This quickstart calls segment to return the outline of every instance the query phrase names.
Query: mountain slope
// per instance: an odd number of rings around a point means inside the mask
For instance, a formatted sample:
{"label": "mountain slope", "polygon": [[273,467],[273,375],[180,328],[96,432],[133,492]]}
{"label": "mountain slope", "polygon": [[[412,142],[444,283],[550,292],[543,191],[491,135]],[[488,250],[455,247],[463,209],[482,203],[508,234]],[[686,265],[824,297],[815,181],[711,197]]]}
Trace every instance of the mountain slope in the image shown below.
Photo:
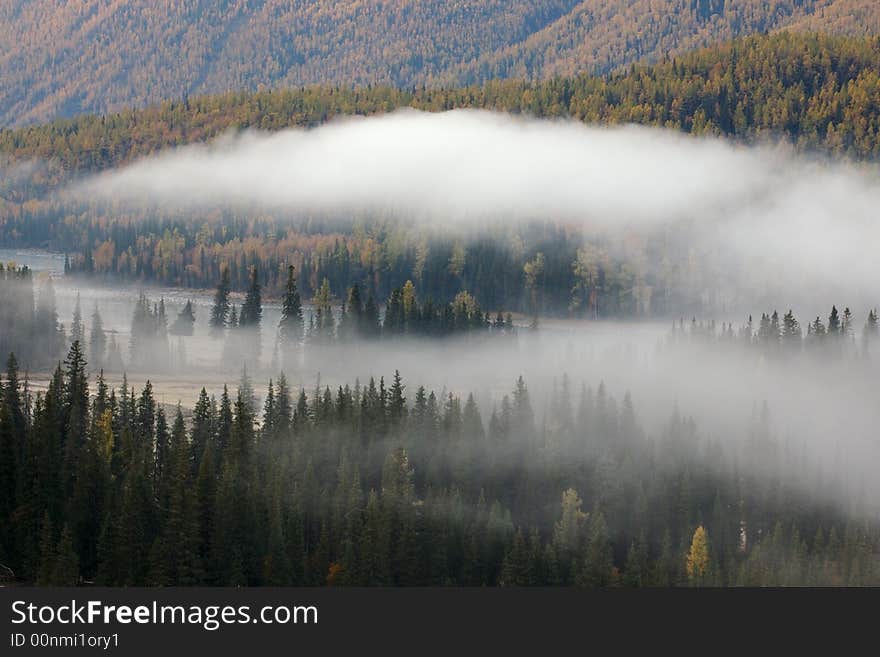
{"label": "mountain slope", "polygon": [[106,112],[190,95],[266,87],[294,87],[306,84],[384,84],[402,87],[476,83],[495,77],[544,78],[581,72],[604,72],[640,59],[650,60],[746,34],[784,28],[857,34],[874,33],[880,28],[880,4],[870,0],[499,0],[361,0],[337,2],[298,0],[73,0],[10,0],[0,6],[0,126],[19,125],[86,112]]}
{"label": "mountain slope", "polygon": [[632,123],[670,128],[693,134],[723,135],[737,140],[784,139],[799,148],[868,160],[880,158],[880,37],[831,37],[813,34],[781,32],[773,35],[754,35],[651,65],[640,65],[606,76],[582,75],[539,82],[493,81],[480,86],[409,91],[379,86],[351,89],[313,87],[201,96],[103,115],[83,115],[38,126],[0,130],[0,210],[4,200],[19,204],[75,176],[112,168],[169,147],[210,140],[226,131],[253,128],[267,131],[315,126],[342,115],[374,115],[406,106],[431,112],[459,108],[478,108],[548,117],[566,117],[597,124]]}
{"label": "mountain slope", "polygon": [[497,0],[414,0],[319,2],[307,0],[183,0],[14,0],[0,6],[0,75],[7,83],[0,86],[0,125],[17,124],[88,111],[103,111],[192,94],[273,86],[296,86],[309,83],[334,83],[410,85],[521,39],[552,22],[578,4],[575,0],[532,2]]}
{"label": "mountain slope", "polygon": [[[570,75],[584,71],[603,73],[637,60],[654,60],[665,54],[679,54],[744,35],[771,31],[792,26],[808,31],[833,31],[845,34],[863,34],[871,30],[858,31],[839,19],[847,12],[835,7],[855,3],[836,0],[661,0],[585,0],[566,15],[519,43],[485,55],[474,64],[462,67],[456,77],[467,81],[503,77],[546,78],[555,75]],[[854,0],[861,3],[866,24],[880,24],[880,8],[871,5],[871,0]],[[826,22],[834,26],[834,30],[826,30]]]}
{"label": "mountain slope", "polygon": [[873,35],[880,33],[880,8],[875,0],[837,0],[817,7],[815,11],[794,20],[790,24],[791,29],[810,31],[824,30],[830,32],[852,36]]}

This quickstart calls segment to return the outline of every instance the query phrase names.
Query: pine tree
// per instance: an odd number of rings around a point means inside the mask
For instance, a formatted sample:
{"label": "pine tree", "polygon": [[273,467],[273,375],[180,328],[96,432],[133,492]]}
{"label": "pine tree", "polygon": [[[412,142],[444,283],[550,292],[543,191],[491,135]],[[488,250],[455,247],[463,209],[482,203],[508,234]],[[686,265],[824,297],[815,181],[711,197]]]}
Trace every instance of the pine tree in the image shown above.
{"label": "pine tree", "polygon": [[50,516],[48,511],[44,514],[41,526],[40,540],[39,547],[40,552],[39,565],[36,580],[37,584],[41,586],[49,586],[54,584],[55,567],[56,559],[56,539],[55,534]]}
{"label": "pine tree", "polygon": [[608,529],[604,515],[597,506],[590,515],[589,538],[582,568],[577,579],[578,586],[601,587],[607,586],[613,582],[614,574],[613,553],[608,533]]}
{"label": "pine tree", "polygon": [[96,303],[92,316],[92,320],[89,344],[90,348],[89,356],[93,368],[97,370],[102,368],[105,362],[106,346],[106,336],[100,314]]}
{"label": "pine tree", "polygon": [[485,435],[482,419],[473,394],[471,392],[468,397],[464,407],[462,417],[464,433],[467,439],[473,442],[481,442]]}
{"label": "pine tree", "polygon": [[836,306],[833,306],[828,320],[827,333],[830,335],[836,336],[840,334],[841,328],[841,324],[839,314]]}
{"label": "pine tree", "polygon": [[800,347],[802,335],[800,326],[791,309],[783,316],[782,333],[782,341],[791,351]]}
{"label": "pine tree", "polygon": [[303,339],[303,320],[302,307],[294,266],[289,265],[287,281],[282,301],[282,312],[279,324],[279,336],[282,346],[290,346],[298,344]]}
{"label": "pine tree", "polygon": [[72,492],[72,486],[77,468],[77,463],[86,439],[88,423],[89,403],[88,377],[86,371],[86,364],[79,341],[74,341],[65,361],[65,385],[63,401],[65,468],[66,491],[68,495]]}
{"label": "pine tree", "polygon": [[403,333],[404,327],[404,311],[400,288],[395,288],[391,293],[386,305],[384,320],[382,326],[382,332],[384,336],[391,337]]}
{"label": "pine tree", "polygon": [[51,584],[54,586],[76,586],[79,581],[79,561],[73,545],[73,539],[72,532],[69,526],[65,524],[55,551],[55,557],[52,572],[52,577]]}
{"label": "pine tree", "polygon": [[[0,435],[0,559],[8,560],[14,550],[13,514],[16,504],[17,481],[20,474],[21,458],[21,449],[24,436],[18,433],[12,416],[14,412],[7,390],[3,390],[0,385]],[[14,389],[11,384],[8,389]],[[14,361],[12,354],[10,358]]]}
{"label": "pine tree", "polygon": [[56,297],[51,277],[47,278],[41,287],[34,319],[35,328],[33,337],[36,343],[43,345],[45,352],[42,358],[38,358],[35,362],[50,366],[60,358],[65,347],[65,342],[62,329],[59,325],[56,307]]}
{"label": "pine tree", "polygon": [[626,563],[624,571],[624,585],[631,587],[642,587],[648,585],[648,556],[646,543],[643,531],[637,540],[632,541],[628,550]]}
{"label": "pine tree", "polygon": [[567,576],[575,558],[581,552],[584,528],[587,516],[581,509],[582,502],[577,492],[570,487],[562,495],[562,505],[560,518],[554,526],[553,539],[553,545],[556,556],[558,558],[563,576]]}
{"label": "pine tree", "polygon": [[157,539],[152,556],[152,579],[154,583],[187,586],[195,585],[201,580],[202,574],[199,544],[198,499],[190,493],[192,474],[190,455],[190,448],[187,442],[186,429],[181,410],[178,406],[171,434],[165,479],[167,491],[167,508],[163,530]]}
{"label": "pine tree", "polygon": [[327,342],[331,340],[335,337],[335,320],[332,309],[332,297],[328,278],[324,278],[321,286],[313,301],[316,316],[314,333],[313,338],[320,342]]}
{"label": "pine tree", "polygon": [[238,325],[243,328],[248,328],[259,329],[262,317],[262,295],[257,268],[253,267],[251,271],[250,282],[245,301],[241,308],[238,320]]}
{"label": "pine tree", "polygon": [[281,487],[279,479],[275,479],[272,488],[271,498],[268,509],[268,546],[263,561],[262,581],[267,585],[274,586],[289,586],[293,584],[293,571],[290,561],[290,556],[286,548],[284,520],[281,499]]}
{"label": "pine tree", "polygon": [[287,436],[292,427],[293,412],[290,389],[285,376],[282,372],[279,376],[275,395],[276,399],[276,415],[275,424],[277,432],[281,436]]}
{"label": "pine tree", "polygon": [[534,571],[534,565],[529,548],[526,542],[521,529],[517,529],[512,545],[503,563],[501,572],[500,583],[504,586],[526,586],[533,583]]}
{"label": "pine tree", "polygon": [[[530,291],[532,312],[532,328],[536,329],[538,326],[540,307],[540,291],[543,281],[546,260],[544,254],[539,251],[534,259],[529,261],[524,265],[523,269],[526,279],[526,288]],[[598,316],[598,309],[596,309],[596,316]]]}
{"label": "pine tree", "polygon": [[184,306],[178,314],[170,329],[170,333],[177,336],[192,336],[194,333],[194,327],[196,319],[192,301],[188,299]]}
{"label": "pine tree", "polygon": [[157,410],[156,414],[153,469],[152,480],[153,480],[160,512],[167,513],[168,499],[170,494],[171,480],[173,472],[171,461],[171,437],[169,433],[164,409],[160,406]]}
{"label": "pine tree", "polygon": [[360,336],[362,332],[364,321],[364,305],[361,297],[360,286],[356,283],[350,288],[345,306],[346,310],[344,321],[340,321],[339,333],[342,338],[350,340]]}
{"label": "pine tree", "polygon": [[867,354],[871,345],[875,342],[880,331],[880,326],[878,326],[878,315],[876,309],[871,309],[868,314],[862,337],[863,349]]}
{"label": "pine tree", "polygon": [[368,338],[374,338],[379,336],[381,329],[379,318],[379,311],[373,293],[370,292],[364,309],[362,326],[360,330],[361,335]]}
{"label": "pine tree", "polygon": [[78,292],[76,296],[73,318],[71,326],[70,343],[78,342],[82,345],[85,345],[85,331],[83,323],[80,302],[80,296]]}
{"label": "pine tree", "polygon": [[840,330],[842,337],[852,338],[854,330],[852,312],[848,306],[844,310],[841,321]]}
{"label": "pine tree", "polygon": [[399,371],[395,369],[395,372],[392,385],[389,390],[389,417],[392,425],[399,425],[404,419],[407,413],[406,398],[404,395],[405,385],[403,385]]}
{"label": "pine tree", "polygon": [[216,291],[210,319],[210,327],[215,334],[221,332],[227,325],[230,308],[229,296],[231,292],[229,266],[222,269],[221,278]]}

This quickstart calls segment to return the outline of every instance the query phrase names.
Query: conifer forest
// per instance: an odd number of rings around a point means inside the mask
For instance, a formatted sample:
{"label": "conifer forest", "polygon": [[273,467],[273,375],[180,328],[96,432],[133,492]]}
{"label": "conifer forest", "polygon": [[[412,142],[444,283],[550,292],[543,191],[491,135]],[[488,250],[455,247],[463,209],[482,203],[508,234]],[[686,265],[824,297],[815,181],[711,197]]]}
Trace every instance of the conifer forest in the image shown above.
{"label": "conifer forest", "polygon": [[[209,53],[181,35],[181,70],[163,75],[172,27],[157,18],[142,29],[148,60],[134,67],[127,49],[89,61],[94,48],[62,7],[47,24],[69,40],[46,56],[62,67],[42,77],[29,45],[0,36],[0,75],[12,82],[0,95],[0,586],[223,587],[880,587],[880,259],[880,40],[874,8],[840,1],[598,3],[402,3],[319,3],[287,13],[236,2],[182,17],[214,44]],[[82,15],[119,38],[137,26],[100,5]],[[18,36],[38,29],[24,2],[0,14]],[[239,18],[213,41],[232,6]]]}

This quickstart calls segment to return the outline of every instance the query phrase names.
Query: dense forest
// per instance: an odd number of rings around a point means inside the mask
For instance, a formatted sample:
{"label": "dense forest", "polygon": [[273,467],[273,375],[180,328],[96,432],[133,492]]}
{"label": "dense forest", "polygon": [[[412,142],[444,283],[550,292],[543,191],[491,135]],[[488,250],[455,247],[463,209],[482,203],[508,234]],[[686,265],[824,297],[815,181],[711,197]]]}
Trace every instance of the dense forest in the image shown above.
{"label": "dense forest", "polygon": [[870,0],[562,0],[538,2],[492,0],[377,2],[282,2],[276,0],[164,3],[155,0],[59,2],[55,0],[16,0],[0,6],[0,70],[6,83],[0,91],[0,125],[20,125],[88,112],[116,111],[129,106],[233,89],[282,88],[307,84],[421,86],[480,83],[493,78],[547,79],[555,75],[605,73],[639,60],[653,61],[668,53],[677,54],[744,35],[787,29],[850,35],[875,34],[880,26],[880,13]]}
{"label": "dense forest", "polygon": [[673,410],[667,423],[647,433],[640,427],[630,395],[618,402],[604,386],[575,388],[563,374],[544,420],[537,418],[522,377],[484,422],[475,398],[408,388],[396,371],[391,379],[293,393],[282,375],[270,385],[261,410],[257,408],[249,378],[216,400],[203,391],[188,421],[180,407],[168,411],[157,403],[152,387],[109,389],[101,376],[90,386],[81,344],[75,341],[45,393],[32,394],[10,355],[0,397],[0,561],[17,580],[41,584],[174,585],[559,585],[600,586],[878,584],[880,529],[856,500],[857,484],[830,473],[772,435],[767,407],[755,413],[741,449],[702,436],[692,420]]}
{"label": "dense forest", "polygon": [[872,244],[880,132],[880,11],[871,0],[408,0],[372,2],[13,0],[0,7],[0,525],[0,586],[463,586],[486,587],[880,586],[876,381],[880,340]]}
{"label": "dense forest", "polygon": [[546,117],[568,116],[587,122],[630,123],[669,127],[698,134],[715,133],[747,140],[761,135],[784,137],[802,146],[870,159],[877,151],[877,79],[880,74],[880,39],[872,37],[850,38],[785,32],[739,39],[718,46],[665,58],[658,63],[633,65],[626,70],[602,76],[582,75],[552,78],[546,81],[496,80],[477,86],[404,89],[379,85],[361,87],[295,86],[284,89],[181,97],[147,107],[102,114],[88,114],[24,128],[0,130],[0,151],[12,162],[24,163],[34,159],[57,163],[57,169],[41,172],[41,181],[118,166],[166,147],[208,140],[231,128],[277,130],[292,127],[313,127],[341,115],[370,115],[408,106],[429,111],[441,111],[460,107],[490,109]]}
{"label": "dense forest", "polygon": [[560,78],[543,83],[495,82],[479,87],[403,91],[382,87],[351,89],[321,87],[197,97],[113,115],[83,116],[38,127],[0,131],[0,149],[7,161],[0,182],[0,244],[12,247],[39,247],[69,253],[69,271],[95,278],[201,288],[213,287],[225,267],[230,270],[232,290],[245,291],[251,268],[258,267],[266,295],[277,298],[282,293],[288,265],[296,266],[304,295],[314,297],[325,278],[340,298],[354,284],[381,301],[410,279],[426,298],[447,304],[463,289],[479,299],[484,309],[543,314],[606,317],[709,315],[727,307],[764,303],[755,290],[729,290],[736,278],[730,264],[692,248],[684,234],[602,236],[551,223],[489,226],[468,240],[432,227],[410,228],[384,217],[289,217],[271,213],[243,214],[226,208],[182,213],[168,208],[143,209],[62,200],[53,192],[80,176],[130,162],[165,147],[209,139],[232,127],[277,130],[291,126],[314,126],[340,115],[382,113],[404,105],[429,110],[476,106],[546,117],[569,116],[585,121],[666,126],[697,134],[715,133],[748,141],[771,135],[789,140],[801,149],[872,160],[880,143],[880,44],[878,40],[781,34],[751,38],[607,77]]}

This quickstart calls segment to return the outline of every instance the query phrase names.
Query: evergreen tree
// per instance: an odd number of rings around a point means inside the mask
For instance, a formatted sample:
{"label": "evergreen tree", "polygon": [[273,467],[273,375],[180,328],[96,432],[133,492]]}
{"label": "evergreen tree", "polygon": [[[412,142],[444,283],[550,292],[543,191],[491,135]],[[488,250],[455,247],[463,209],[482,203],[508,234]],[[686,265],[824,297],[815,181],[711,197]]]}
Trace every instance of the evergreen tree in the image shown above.
{"label": "evergreen tree", "polygon": [[373,294],[371,291],[364,308],[363,319],[363,323],[360,332],[362,336],[369,338],[375,338],[380,334],[381,326],[379,318],[379,311]]}
{"label": "evergreen tree", "polygon": [[878,315],[876,309],[871,309],[868,314],[862,337],[863,347],[865,353],[868,353],[871,345],[876,341],[878,334],[880,334],[880,325],[878,325]]}
{"label": "evergreen tree", "polygon": [[[294,410],[284,376],[269,384],[260,425],[255,421],[251,382],[244,377],[233,401],[226,389],[218,404],[203,390],[194,408],[190,433],[179,406],[170,427],[149,383],[137,394],[124,379],[120,390],[111,390],[100,373],[90,392],[84,359],[77,343],[32,405],[13,356],[0,385],[0,561],[24,581],[48,585],[91,581],[111,585],[271,584],[422,585],[656,585],[738,583],[749,585],[828,584],[877,584],[871,558],[878,548],[877,524],[863,512],[803,499],[792,505],[784,451],[765,447],[775,443],[765,410],[756,414],[749,442],[730,454],[716,441],[702,441],[693,422],[676,412],[666,430],[651,441],[643,436],[629,395],[619,406],[603,383],[594,399],[585,386],[576,415],[570,406],[567,378],[551,395],[549,414],[578,417],[572,430],[585,441],[608,434],[613,439],[585,452],[582,440],[557,440],[566,419],[524,432],[521,422],[533,413],[524,379],[493,413],[489,440],[483,445],[480,411],[472,394],[463,406],[458,396],[445,389],[441,411],[436,394],[420,386],[409,404],[399,371],[386,389],[383,379],[338,388],[335,397],[320,383],[311,397],[301,390]],[[798,486],[814,482],[811,465],[798,455]],[[560,510],[551,532],[541,529],[548,507]],[[582,487],[596,504],[588,515],[573,484]],[[693,529],[700,517],[710,517],[714,543],[702,524]],[[742,455],[763,465],[742,470]]]}
{"label": "evergreen tree", "polygon": [[581,552],[584,528],[587,516],[581,509],[582,501],[574,489],[569,488],[562,494],[562,506],[560,518],[554,526],[553,539],[553,548],[560,565],[563,576],[567,576],[574,560]]}
{"label": "evergreen tree", "polygon": [[241,308],[238,320],[238,325],[243,328],[250,328],[259,329],[262,317],[262,302],[261,287],[257,269],[255,266],[251,271],[249,286],[245,301]]}
{"label": "evergreen tree", "polygon": [[332,309],[332,296],[330,290],[329,280],[325,277],[320,288],[313,300],[313,304],[315,308],[315,326],[309,337],[319,342],[329,342],[335,335],[335,320]]}
{"label": "evergreen tree", "polygon": [[282,301],[282,312],[279,327],[279,338],[283,346],[290,346],[298,344],[303,338],[303,318],[301,301],[296,279],[295,268],[291,264],[288,268],[287,281]]}
{"label": "evergreen tree", "polygon": [[340,337],[344,339],[350,340],[360,336],[364,320],[364,306],[361,298],[360,287],[356,282],[349,290],[347,299],[344,306],[345,311],[340,321],[340,325],[338,331]]}
{"label": "evergreen tree", "polygon": [[73,317],[71,327],[70,339],[71,343],[78,342],[82,345],[86,345],[85,338],[85,330],[82,318],[79,293],[77,293],[75,303]]}
{"label": "evergreen tree", "polygon": [[406,398],[404,395],[405,385],[403,385],[399,371],[395,370],[393,382],[389,390],[389,415],[392,425],[399,425],[404,419],[407,413]]}
{"label": "evergreen tree", "polygon": [[170,329],[170,334],[178,336],[192,336],[194,333],[194,326],[196,320],[192,300],[187,300],[184,306],[178,314]]}
{"label": "evergreen tree", "polygon": [[613,560],[613,552],[609,537],[607,524],[603,513],[597,506],[590,515],[589,522],[589,538],[582,568],[577,579],[578,585],[589,587],[602,587],[607,586],[613,582],[615,576]]}
{"label": "evergreen tree", "polygon": [[827,334],[834,336],[838,336],[841,331],[841,324],[839,314],[836,306],[832,306],[832,309],[828,319]]}
{"label": "evergreen tree", "polygon": [[790,349],[797,349],[800,347],[802,335],[800,326],[791,309],[783,316],[782,335],[782,342]]}
{"label": "evergreen tree", "polygon": [[58,544],[55,551],[51,582],[52,586],[76,586],[79,581],[79,561],[73,545],[73,539],[71,530],[68,525],[65,525],[61,533]]}
{"label": "evergreen tree", "polygon": [[227,325],[230,309],[230,302],[229,297],[231,289],[229,268],[228,266],[222,269],[221,279],[216,290],[209,323],[212,330],[215,334],[221,332]]}
{"label": "evergreen tree", "polygon": [[94,369],[101,369],[105,363],[106,345],[106,336],[100,314],[96,303],[92,316],[92,321],[89,344],[90,350],[90,361]]}

